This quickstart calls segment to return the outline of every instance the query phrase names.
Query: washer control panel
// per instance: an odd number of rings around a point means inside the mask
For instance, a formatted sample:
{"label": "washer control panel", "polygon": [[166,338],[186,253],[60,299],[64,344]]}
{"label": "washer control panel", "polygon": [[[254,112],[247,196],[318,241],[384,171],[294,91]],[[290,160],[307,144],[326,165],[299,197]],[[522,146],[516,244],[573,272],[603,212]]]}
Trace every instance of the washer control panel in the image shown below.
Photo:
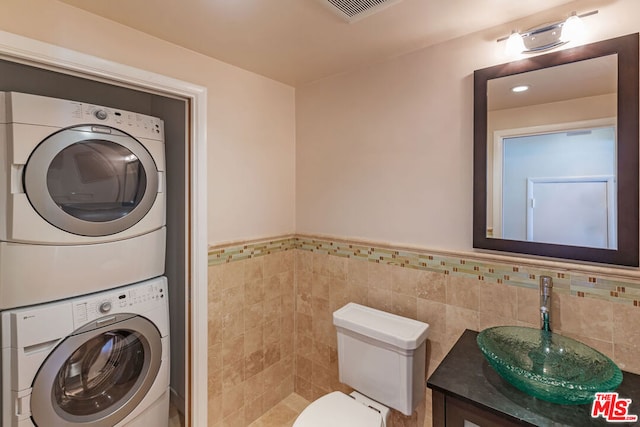
{"label": "washer control panel", "polygon": [[152,309],[161,304],[167,304],[166,299],[166,282],[162,281],[153,281],[142,286],[126,287],[117,289],[110,293],[100,295],[92,298],[91,296],[73,301],[73,311],[74,325],[77,329],[87,323],[110,314],[126,313],[130,312],[141,313]]}

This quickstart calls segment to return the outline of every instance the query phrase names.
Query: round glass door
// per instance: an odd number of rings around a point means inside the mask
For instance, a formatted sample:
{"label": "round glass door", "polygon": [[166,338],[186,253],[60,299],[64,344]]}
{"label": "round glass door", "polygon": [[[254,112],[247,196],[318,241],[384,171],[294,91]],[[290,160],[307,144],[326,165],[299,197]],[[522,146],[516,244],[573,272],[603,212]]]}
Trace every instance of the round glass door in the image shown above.
{"label": "round glass door", "polygon": [[134,138],[114,128],[102,126],[79,126],[62,130],[41,142],[32,154],[25,168],[24,177],[25,192],[34,209],[47,221],[58,228],[74,234],[89,236],[102,236],[118,233],[136,224],[151,208],[157,195],[158,175],[153,159],[146,149]]}
{"label": "round glass door", "polygon": [[125,330],[114,330],[95,337],[80,346],[65,362],[58,372],[53,387],[52,394],[56,404],[62,411],[77,416],[87,416],[108,408],[128,394],[132,389],[143,372],[144,364],[144,347],[138,334]]}
{"label": "round glass door", "polygon": [[98,427],[107,426],[111,427],[126,417],[140,402],[151,388],[160,368],[162,348],[160,334],[153,324],[142,317],[133,317],[115,324],[68,337],[50,355],[40,369],[34,381],[31,399],[31,411],[34,422],[39,426],[67,426],[89,425]]}

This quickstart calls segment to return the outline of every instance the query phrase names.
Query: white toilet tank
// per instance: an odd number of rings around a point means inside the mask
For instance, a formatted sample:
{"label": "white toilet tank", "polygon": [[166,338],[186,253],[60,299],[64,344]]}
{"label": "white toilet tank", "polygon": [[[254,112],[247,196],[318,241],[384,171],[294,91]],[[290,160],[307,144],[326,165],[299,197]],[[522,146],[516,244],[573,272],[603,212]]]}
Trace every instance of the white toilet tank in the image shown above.
{"label": "white toilet tank", "polygon": [[429,325],[424,323],[353,303],[349,303],[333,313],[333,322],[337,329],[339,366],[340,381],[350,386],[359,392],[380,403],[398,410],[409,416],[424,397],[425,389],[426,341]]}

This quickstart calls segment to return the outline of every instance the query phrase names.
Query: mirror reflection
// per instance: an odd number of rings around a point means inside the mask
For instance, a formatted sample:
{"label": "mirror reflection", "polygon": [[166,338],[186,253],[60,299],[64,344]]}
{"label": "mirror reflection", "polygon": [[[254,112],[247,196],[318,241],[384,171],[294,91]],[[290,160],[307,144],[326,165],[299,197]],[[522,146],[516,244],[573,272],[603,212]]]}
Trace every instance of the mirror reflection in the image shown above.
{"label": "mirror reflection", "polygon": [[487,237],[612,249],[617,248],[616,213],[616,131],[617,109],[617,54],[604,56],[489,80],[487,86]]}

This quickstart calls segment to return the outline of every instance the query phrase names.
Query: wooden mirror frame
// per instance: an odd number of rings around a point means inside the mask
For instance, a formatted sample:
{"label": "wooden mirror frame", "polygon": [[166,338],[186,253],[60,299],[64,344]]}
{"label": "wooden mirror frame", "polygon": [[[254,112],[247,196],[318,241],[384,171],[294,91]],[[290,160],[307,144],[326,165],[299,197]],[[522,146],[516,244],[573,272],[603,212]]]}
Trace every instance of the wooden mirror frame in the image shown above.
{"label": "wooden mirror frame", "polygon": [[[484,249],[557,258],[638,267],[639,260],[639,108],[639,33],[633,34],[478,70],[474,71],[474,152],[473,189],[474,193],[473,208],[473,248]],[[617,249],[607,249],[504,239],[487,237],[487,96],[488,80],[613,54],[617,54],[617,205]]]}

